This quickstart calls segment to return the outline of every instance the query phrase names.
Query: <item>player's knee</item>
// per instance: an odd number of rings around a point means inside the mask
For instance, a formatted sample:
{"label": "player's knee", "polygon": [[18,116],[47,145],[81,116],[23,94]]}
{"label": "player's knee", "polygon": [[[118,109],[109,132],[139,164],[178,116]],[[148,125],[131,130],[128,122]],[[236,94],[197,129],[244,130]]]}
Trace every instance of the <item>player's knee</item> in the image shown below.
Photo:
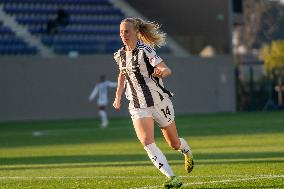
{"label": "player's knee", "polygon": [[143,146],[146,146],[155,142],[154,141],[152,138],[148,138],[144,137],[146,138],[140,138],[140,141]]}
{"label": "player's knee", "polygon": [[180,147],[180,142],[178,141],[173,141],[168,143],[170,147],[174,149],[174,150],[178,150]]}

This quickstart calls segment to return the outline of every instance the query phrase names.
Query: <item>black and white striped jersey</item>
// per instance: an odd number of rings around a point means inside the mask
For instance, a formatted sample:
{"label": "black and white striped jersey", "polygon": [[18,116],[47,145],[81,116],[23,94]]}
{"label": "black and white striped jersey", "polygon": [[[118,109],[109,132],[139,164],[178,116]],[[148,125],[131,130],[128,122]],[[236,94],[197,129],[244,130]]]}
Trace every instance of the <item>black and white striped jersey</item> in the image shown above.
{"label": "black and white striped jersey", "polygon": [[156,53],[154,49],[140,41],[137,42],[136,48],[132,51],[126,51],[124,46],[120,49],[114,54],[114,58],[118,65],[121,72],[125,77],[126,80],[125,91],[126,98],[129,100],[129,109],[136,108],[144,108],[153,106],[161,102],[164,98],[168,98],[173,96],[173,94],[164,88],[163,82],[160,78],[152,76],[155,66],[163,61]]}

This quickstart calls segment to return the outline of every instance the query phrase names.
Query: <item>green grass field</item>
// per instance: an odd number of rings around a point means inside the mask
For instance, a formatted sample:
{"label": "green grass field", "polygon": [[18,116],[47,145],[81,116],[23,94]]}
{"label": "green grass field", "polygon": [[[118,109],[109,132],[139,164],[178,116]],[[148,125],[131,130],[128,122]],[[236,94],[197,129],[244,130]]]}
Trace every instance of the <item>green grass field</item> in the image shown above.
{"label": "green grass field", "polygon": [[[151,163],[142,147],[137,140],[129,118],[112,119],[109,129],[98,129],[98,120],[56,121],[24,123],[0,123],[0,189],[6,189],[83,189],[125,188],[140,189],[161,188],[165,178]],[[184,183],[184,188],[284,188],[284,112],[276,112],[202,115],[178,116],[176,120],[180,135],[187,139],[193,150],[195,159],[195,168],[190,175],[184,173],[183,156],[167,146],[158,128],[155,133],[157,145],[162,149],[174,171]]]}

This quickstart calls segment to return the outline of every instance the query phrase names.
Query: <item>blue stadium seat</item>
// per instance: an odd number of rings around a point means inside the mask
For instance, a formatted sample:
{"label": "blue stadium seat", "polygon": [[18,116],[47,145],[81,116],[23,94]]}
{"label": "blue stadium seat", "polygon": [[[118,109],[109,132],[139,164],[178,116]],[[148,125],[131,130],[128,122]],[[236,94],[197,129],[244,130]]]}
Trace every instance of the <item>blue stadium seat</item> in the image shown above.
{"label": "blue stadium seat", "polygon": [[[112,53],[119,49],[122,46],[119,35],[119,25],[124,16],[120,9],[115,8],[109,0],[0,0],[0,4],[3,4],[3,10],[7,13],[13,15],[18,23],[26,26],[31,34],[40,37],[43,44],[50,48],[57,54],[67,54],[71,51],[76,51],[82,54],[107,53]],[[69,16],[68,26],[56,26],[56,32],[48,34],[47,27],[47,23],[56,18],[59,9],[63,9]],[[16,39],[7,37],[3,38],[0,37],[0,43],[3,44],[9,45],[28,46],[20,39]],[[27,48],[18,47],[18,49],[13,46],[12,50],[8,50],[3,47],[2,50],[9,54],[17,50],[21,53],[26,53],[30,54],[37,53],[36,49],[31,47]],[[7,28],[0,27],[0,35],[4,34],[7,35],[12,32]],[[169,52],[170,48],[163,48],[158,50],[161,52]]]}
{"label": "blue stadium seat", "polygon": [[[119,25],[119,24],[122,19],[122,17],[114,18],[115,19],[103,18],[105,19],[97,18],[85,18],[75,17],[71,17],[70,22],[71,24],[78,25]],[[20,16],[22,17],[17,17],[16,19],[20,24],[29,25],[44,25],[46,24],[48,20],[48,16],[40,17],[26,17]]]}
{"label": "blue stadium seat", "polygon": [[29,47],[26,45],[4,45],[6,46],[0,45],[0,54],[3,55],[33,55],[37,53],[37,49],[34,47]]}
{"label": "blue stadium seat", "polygon": [[107,0],[23,0],[0,0],[0,3],[13,4],[21,4],[25,3],[36,4],[56,4],[60,5],[69,4],[79,4],[96,5],[111,5],[109,1]]}
{"label": "blue stadium seat", "polygon": [[[74,34],[72,35],[80,34],[83,35],[81,34],[89,35],[87,34],[107,35],[119,35],[119,29],[102,29],[84,28],[60,28],[59,31],[60,33],[69,34]],[[30,32],[34,34],[44,34],[46,33],[46,29],[41,27],[35,27],[37,28],[33,28],[29,29]]]}
{"label": "blue stadium seat", "polygon": [[0,33],[1,35],[8,34],[13,34],[13,33],[10,28],[9,28],[2,26],[0,28]]}
{"label": "blue stadium seat", "polygon": [[37,53],[37,49],[35,47],[31,47],[25,42],[20,38],[15,35],[11,29],[6,27],[2,25],[0,25],[0,55],[33,55]]}
{"label": "blue stadium seat", "polygon": [[[58,8],[56,7],[26,7],[8,6],[4,6],[4,11],[10,14],[56,14],[58,10]],[[90,7],[92,8],[69,7],[71,8],[66,8],[64,9],[67,13],[72,14],[87,14],[92,15],[90,14],[101,15],[110,15],[108,14],[115,15],[120,15],[122,14],[120,10],[118,9],[113,8],[111,9],[100,10]]]}

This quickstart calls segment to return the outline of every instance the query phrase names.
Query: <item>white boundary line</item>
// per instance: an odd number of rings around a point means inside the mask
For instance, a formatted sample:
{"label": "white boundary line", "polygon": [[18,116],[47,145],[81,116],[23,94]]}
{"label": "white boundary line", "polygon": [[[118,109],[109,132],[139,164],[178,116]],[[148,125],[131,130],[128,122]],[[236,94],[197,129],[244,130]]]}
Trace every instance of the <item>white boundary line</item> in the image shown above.
{"label": "white boundary line", "polygon": [[[102,176],[0,176],[0,180],[9,179],[23,180],[32,179],[136,179],[159,178],[166,178],[163,176],[104,176],[100,175]],[[244,175],[209,175],[205,176],[178,176],[181,178],[215,178],[234,177],[250,177],[252,176]],[[263,175],[260,175],[258,176],[262,176]],[[268,176],[266,175],[265,175],[264,176]]]}
{"label": "white boundary line", "polygon": [[[157,178],[166,178],[163,176],[107,176],[100,175],[96,176],[0,176],[0,180],[9,179],[55,179],[130,179]],[[273,178],[284,178],[284,175],[206,175],[202,176],[196,175],[198,176],[178,176],[181,178],[215,178],[234,177],[240,177],[240,179],[254,179]],[[250,177],[248,178],[241,178],[243,177]],[[214,181],[209,181],[212,182],[216,182]],[[216,181],[219,182],[221,181]],[[192,184],[191,182],[190,185]]]}
{"label": "white boundary line", "polygon": [[[270,176],[265,176],[255,177],[247,178],[231,179],[213,181],[197,182],[187,183],[183,184],[183,186],[196,185],[208,184],[223,183],[229,183],[243,181],[255,180],[262,179],[280,178],[284,178],[284,175],[268,175]],[[146,187],[130,188],[131,189],[146,189],[159,188],[162,186],[144,186]]]}
{"label": "white boundary line", "polygon": [[127,179],[125,178],[130,179],[149,178],[163,178],[165,177],[155,176],[131,176],[133,177],[125,176],[34,176],[36,177],[30,176],[0,176],[0,180],[10,179],[21,180],[39,179],[74,179]]}
{"label": "white boundary line", "polygon": [[[97,127],[99,126],[95,126],[92,128],[73,128],[66,130],[67,129],[62,129],[44,130],[35,130],[31,132],[32,135],[36,137],[52,135],[53,136],[63,135],[61,134],[67,135],[68,133],[81,132],[94,132],[99,130],[101,131],[104,129]],[[116,130],[131,129],[131,127],[121,126],[117,126],[115,127],[108,127],[107,130]]]}

